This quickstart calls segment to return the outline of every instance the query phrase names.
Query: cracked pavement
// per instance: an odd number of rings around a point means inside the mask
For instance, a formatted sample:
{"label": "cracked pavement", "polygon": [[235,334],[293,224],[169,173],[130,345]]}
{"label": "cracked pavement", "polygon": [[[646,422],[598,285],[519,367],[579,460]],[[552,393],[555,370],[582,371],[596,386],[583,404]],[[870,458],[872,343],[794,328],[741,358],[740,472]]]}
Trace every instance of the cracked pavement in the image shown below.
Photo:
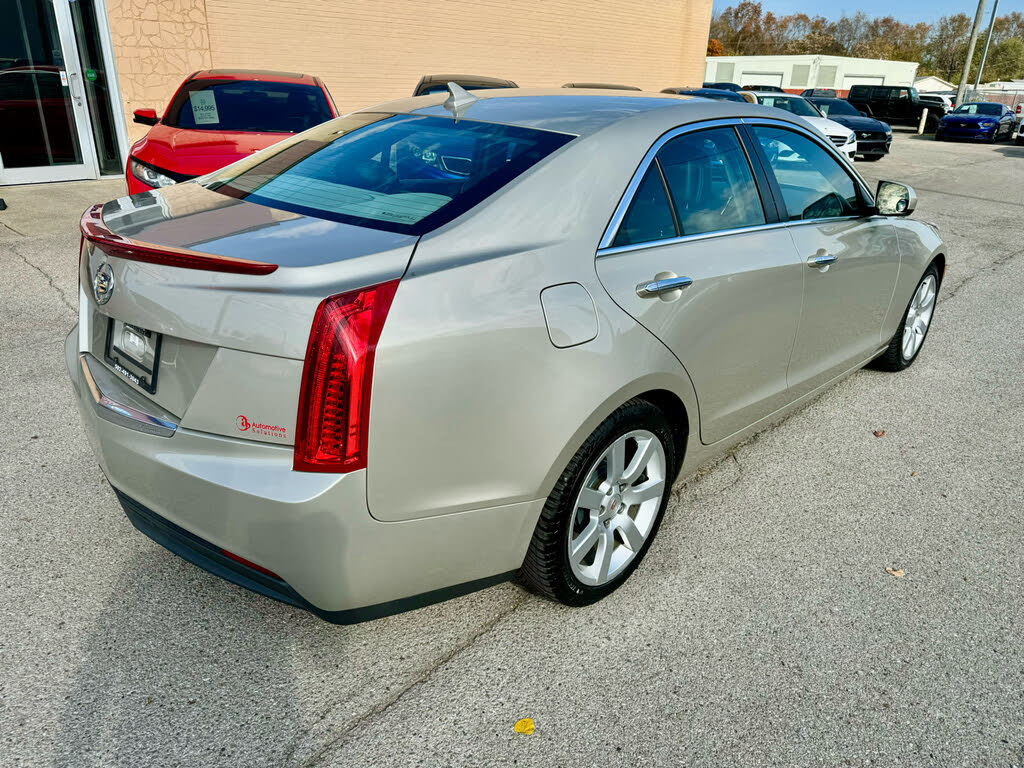
{"label": "cracked pavement", "polygon": [[[151,543],[128,524],[92,457],[66,384],[61,344],[75,317],[79,214],[91,203],[124,194],[119,180],[0,189],[10,208],[0,213],[0,259],[7,289],[0,317],[0,516],[4,622],[0,623],[0,766],[155,766],[654,765],[679,766],[1024,766],[1024,375],[1024,259],[1019,257],[1024,209],[1024,148],[937,143],[900,132],[890,158],[856,165],[865,177],[904,180],[919,190],[917,218],[936,222],[950,243],[949,266],[931,334],[916,365],[900,375],[860,371],[697,476],[677,482],[665,522],[641,569],[613,596],[587,609],[565,609],[507,584],[415,612],[340,628],[218,580]],[[534,735],[516,735],[511,727],[521,716],[535,719]]]}

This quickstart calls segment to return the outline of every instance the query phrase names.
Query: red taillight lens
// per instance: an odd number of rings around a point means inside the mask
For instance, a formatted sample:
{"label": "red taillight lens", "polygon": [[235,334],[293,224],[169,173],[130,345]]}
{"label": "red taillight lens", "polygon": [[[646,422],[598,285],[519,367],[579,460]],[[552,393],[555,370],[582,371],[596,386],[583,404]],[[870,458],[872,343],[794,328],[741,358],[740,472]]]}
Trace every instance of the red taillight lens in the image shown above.
{"label": "red taillight lens", "polygon": [[306,356],[299,399],[293,467],[297,471],[328,472],[348,472],[365,468],[371,382],[375,348],[398,284],[397,280],[327,298],[319,305],[314,318]]}

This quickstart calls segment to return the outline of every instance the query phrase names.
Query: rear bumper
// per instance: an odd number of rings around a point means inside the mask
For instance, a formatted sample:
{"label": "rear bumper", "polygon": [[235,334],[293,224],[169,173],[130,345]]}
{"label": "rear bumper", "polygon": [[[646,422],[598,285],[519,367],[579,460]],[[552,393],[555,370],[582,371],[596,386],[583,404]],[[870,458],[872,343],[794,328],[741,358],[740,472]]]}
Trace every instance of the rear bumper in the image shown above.
{"label": "rear bumper", "polygon": [[[75,329],[65,344],[66,361],[86,433],[102,468],[133,524],[160,544],[205,569],[242,586],[311,611],[328,620],[345,623],[382,616],[462,594],[507,579],[522,562],[544,500],[436,516],[386,524],[371,517],[367,507],[365,470],[344,475],[293,472],[291,448],[211,435],[178,426],[170,436],[143,431],[112,420],[84,382]],[[224,549],[281,577],[277,580],[223,555]],[[122,383],[124,400],[138,394]]]}

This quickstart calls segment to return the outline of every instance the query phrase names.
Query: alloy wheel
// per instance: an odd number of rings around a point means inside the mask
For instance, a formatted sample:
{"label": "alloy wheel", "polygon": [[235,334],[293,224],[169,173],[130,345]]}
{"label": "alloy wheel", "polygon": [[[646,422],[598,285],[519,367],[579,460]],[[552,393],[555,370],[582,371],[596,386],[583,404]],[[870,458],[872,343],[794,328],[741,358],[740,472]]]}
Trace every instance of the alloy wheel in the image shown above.
{"label": "alloy wheel", "polygon": [[639,553],[653,530],[666,488],[666,450],[657,436],[647,430],[635,430],[617,438],[594,463],[588,471],[582,488],[577,498],[567,539],[568,559],[573,575],[583,584],[593,587],[601,586],[615,579]]}
{"label": "alloy wheel", "polygon": [[934,312],[937,287],[935,276],[929,273],[922,281],[910,304],[905,321],[902,342],[902,353],[904,360],[908,361],[913,359],[922,345]]}

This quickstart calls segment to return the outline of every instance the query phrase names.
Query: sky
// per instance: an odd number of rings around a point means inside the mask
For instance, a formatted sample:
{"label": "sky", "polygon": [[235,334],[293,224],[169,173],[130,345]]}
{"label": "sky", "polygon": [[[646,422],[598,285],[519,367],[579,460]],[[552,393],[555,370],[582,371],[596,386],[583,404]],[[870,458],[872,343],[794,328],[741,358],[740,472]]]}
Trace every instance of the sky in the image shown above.
{"label": "sky", "polygon": [[[901,21],[908,23],[924,22],[933,23],[941,16],[964,12],[972,19],[977,9],[977,0],[900,0],[896,3],[891,0],[840,0],[825,7],[821,0],[761,0],[762,8],[777,15],[784,15],[801,12],[810,15],[822,15],[833,20],[845,14],[851,15],[862,9],[868,16],[882,16],[891,15]],[[1024,11],[1024,0],[1000,0],[999,15],[1013,11]],[[736,0],[714,0],[714,7],[717,11],[736,4]],[[988,22],[994,0],[986,0],[984,23]]]}

